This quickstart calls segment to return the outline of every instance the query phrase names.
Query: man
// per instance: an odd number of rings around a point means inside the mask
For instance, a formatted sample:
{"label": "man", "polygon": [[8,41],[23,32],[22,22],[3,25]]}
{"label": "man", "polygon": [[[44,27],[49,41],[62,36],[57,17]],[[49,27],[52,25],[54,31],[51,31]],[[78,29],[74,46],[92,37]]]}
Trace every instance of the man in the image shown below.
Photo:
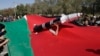
{"label": "man", "polygon": [[3,36],[6,34],[5,26],[2,24],[0,24],[0,56],[4,56],[9,54],[7,53],[3,54],[4,47],[8,42],[9,40]]}

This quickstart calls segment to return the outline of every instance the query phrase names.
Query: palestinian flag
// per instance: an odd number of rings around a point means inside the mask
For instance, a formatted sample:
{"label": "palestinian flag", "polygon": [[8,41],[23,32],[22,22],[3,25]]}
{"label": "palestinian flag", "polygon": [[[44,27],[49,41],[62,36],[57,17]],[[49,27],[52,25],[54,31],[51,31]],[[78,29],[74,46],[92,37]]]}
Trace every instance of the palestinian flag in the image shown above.
{"label": "palestinian flag", "polygon": [[100,28],[98,27],[93,26],[83,27],[75,26],[75,25],[68,23],[63,24],[65,25],[60,26],[60,28],[59,32],[57,36],[52,35],[48,30],[43,31],[36,35],[37,34],[32,33],[33,29],[34,26],[32,25],[37,24],[41,24],[50,20],[51,20],[50,18],[46,18],[38,15],[26,15],[26,16],[18,20],[11,22],[2,23],[5,24],[7,32],[6,37],[10,39],[9,44],[8,42],[9,52],[10,55],[8,56],[99,56],[100,54]]}

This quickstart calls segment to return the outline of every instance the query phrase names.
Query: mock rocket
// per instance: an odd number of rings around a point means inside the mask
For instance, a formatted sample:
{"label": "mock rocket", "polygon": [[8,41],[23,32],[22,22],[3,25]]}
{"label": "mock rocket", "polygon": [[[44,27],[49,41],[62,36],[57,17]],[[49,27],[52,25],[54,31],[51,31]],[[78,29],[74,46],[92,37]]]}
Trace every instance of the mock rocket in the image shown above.
{"label": "mock rocket", "polygon": [[34,25],[33,30],[33,32],[40,32],[44,30],[44,29],[48,29],[52,27],[51,26],[55,23],[59,23],[58,22],[61,24],[64,24],[66,22],[70,22],[79,18],[80,16],[81,18],[82,13],[72,13],[74,14],[70,14],[68,15],[62,14],[61,17],[59,17],[49,21],[50,22],[46,22],[42,24],[38,25]]}

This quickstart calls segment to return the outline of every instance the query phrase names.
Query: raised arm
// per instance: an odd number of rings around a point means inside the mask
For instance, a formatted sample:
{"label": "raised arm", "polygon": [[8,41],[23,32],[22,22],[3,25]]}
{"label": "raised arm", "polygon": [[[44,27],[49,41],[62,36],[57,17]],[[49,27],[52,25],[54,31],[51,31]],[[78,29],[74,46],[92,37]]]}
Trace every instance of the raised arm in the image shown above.
{"label": "raised arm", "polygon": [[50,32],[55,35],[58,35],[59,27],[59,25],[57,24],[52,25],[56,27],[55,31],[53,28],[53,27],[49,29]]}
{"label": "raised arm", "polygon": [[1,47],[8,43],[9,40],[5,38],[0,37],[1,43],[0,42],[0,47]]}

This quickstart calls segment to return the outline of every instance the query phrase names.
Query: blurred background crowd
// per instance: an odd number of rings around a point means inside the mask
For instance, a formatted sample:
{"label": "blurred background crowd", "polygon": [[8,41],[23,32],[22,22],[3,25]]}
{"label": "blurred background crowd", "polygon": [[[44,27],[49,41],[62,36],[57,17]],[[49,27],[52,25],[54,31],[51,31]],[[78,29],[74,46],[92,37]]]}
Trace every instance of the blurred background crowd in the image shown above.
{"label": "blurred background crowd", "polygon": [[23,16],[16,16],[18,17],[12,16],[4,16],[0,15],[0,22],[9,22],[17,20],[21,18]]}
{"label": "blurred background crowd", "polygon": [[79,19],[72,22],[73,23],[76,25],[81,26],[100,26],[100,16],[95,16],[87,15],[83,15],[83,16],[79,18]]}

